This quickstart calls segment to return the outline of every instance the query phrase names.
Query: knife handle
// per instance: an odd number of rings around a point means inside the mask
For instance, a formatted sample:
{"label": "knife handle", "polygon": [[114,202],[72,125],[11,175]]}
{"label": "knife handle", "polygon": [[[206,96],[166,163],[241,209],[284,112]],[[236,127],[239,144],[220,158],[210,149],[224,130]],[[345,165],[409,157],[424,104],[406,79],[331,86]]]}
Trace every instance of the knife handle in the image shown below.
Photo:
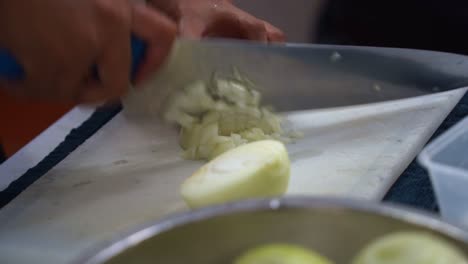
{"label": "knife handle", "polygon": [[[0,79],[13,80],[20,80],[25,77],[25,73],[22,67],[16,60],[8,51],[0,49]],[[146,49],[146,44],[140,39],[139,39],[133,35],[131,37],[131,51],[132,55],[131,68],[131,78],[134,79],[138,68],[140,64],[143,60],[145,55]],[[93,73],[96,79],[99,79],[97,68],[96,66],[93,66]]]}

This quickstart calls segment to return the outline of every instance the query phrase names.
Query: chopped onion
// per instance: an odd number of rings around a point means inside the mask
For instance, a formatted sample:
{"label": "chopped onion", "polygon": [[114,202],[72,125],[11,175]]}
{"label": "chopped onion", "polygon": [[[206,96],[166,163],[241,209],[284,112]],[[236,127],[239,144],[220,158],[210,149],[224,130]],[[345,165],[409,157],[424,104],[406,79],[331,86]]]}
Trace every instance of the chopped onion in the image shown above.
{"label": "chopped onion", "polygon": [[261,97],[254,84],[235,69],[233,75],[223,78],[215,73],[209,82],[197,81],[189,85],[175,96],[171,100],[165,114],[165,120],[176,123],[181,126],[180,139],[180,145],[185,150],[183,157],[189,159],[202,159],[209,160],[235,147],[251,142],[267,139],[273,139],[288,143],[292,137],[283,132],[280,118],[270,109],[260,105]]}

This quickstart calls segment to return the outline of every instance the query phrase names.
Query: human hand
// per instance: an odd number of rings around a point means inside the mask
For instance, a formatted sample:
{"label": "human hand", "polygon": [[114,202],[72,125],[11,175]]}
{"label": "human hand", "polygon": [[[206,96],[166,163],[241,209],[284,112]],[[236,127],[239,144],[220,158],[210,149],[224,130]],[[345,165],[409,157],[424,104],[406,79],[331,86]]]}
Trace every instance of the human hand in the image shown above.
{"label": "human hand", "polygon": [[228,0],[149,0],[153,5],[169,14],[172,18],[178,22],[179,34],[184,37],[195,39],[206,37],[214,37],[237,38],[266,42],[283,42],[285,37],[283,32],[269,23],[259,19],[236,7]]}
{"label": "human hand", "polygon": [[[12,53],[26,73],[25,80],[17,81],[0,80],[0,87],[4,86],[10,91],[17,94],[36,98],[68,102],[89,103],[117,99],[127,91],[130,81],[130,68],[131,56],[130,37],[132,33],[147,44],[146,56],[137,73],[136,82],[142,81],[151,72],[157,69],[164,60],[170,50],[176,34],[176,26],[169,18],[146,5],[129,0],[13,0],[9,1],[0,1],[0,46]],[[94,79],[91,70],[93,65],[97,66],[99,80]]]}

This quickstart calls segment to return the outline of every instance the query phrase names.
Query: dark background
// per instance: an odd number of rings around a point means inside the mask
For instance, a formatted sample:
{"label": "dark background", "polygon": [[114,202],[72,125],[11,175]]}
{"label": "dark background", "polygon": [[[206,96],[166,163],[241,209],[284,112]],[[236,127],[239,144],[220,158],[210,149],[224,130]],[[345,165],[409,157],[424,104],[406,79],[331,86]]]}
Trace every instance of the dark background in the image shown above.
{"label": "dark background", "polygon": [[318,22],[317,41],[323,43],[331,43],[351,45],[385,46],[407,48],[423,49],[468,54],[468,0],[446,0],[442,1],[424,0],[332,0],[327,2]]}

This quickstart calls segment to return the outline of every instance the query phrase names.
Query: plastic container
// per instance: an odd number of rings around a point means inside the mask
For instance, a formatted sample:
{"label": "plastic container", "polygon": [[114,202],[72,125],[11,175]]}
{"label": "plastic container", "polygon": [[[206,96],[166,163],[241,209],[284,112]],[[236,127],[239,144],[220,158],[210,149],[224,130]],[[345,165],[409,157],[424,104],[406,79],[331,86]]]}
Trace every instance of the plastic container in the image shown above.
{"label": "plastic container", "polygon": [[428,170],[440,208],[442,217],[446,221],[467,229],[468,229],[468,117],[466,117],[452,128],[439,137],[426,147],[421,153],[418,158],[419,162]]}

